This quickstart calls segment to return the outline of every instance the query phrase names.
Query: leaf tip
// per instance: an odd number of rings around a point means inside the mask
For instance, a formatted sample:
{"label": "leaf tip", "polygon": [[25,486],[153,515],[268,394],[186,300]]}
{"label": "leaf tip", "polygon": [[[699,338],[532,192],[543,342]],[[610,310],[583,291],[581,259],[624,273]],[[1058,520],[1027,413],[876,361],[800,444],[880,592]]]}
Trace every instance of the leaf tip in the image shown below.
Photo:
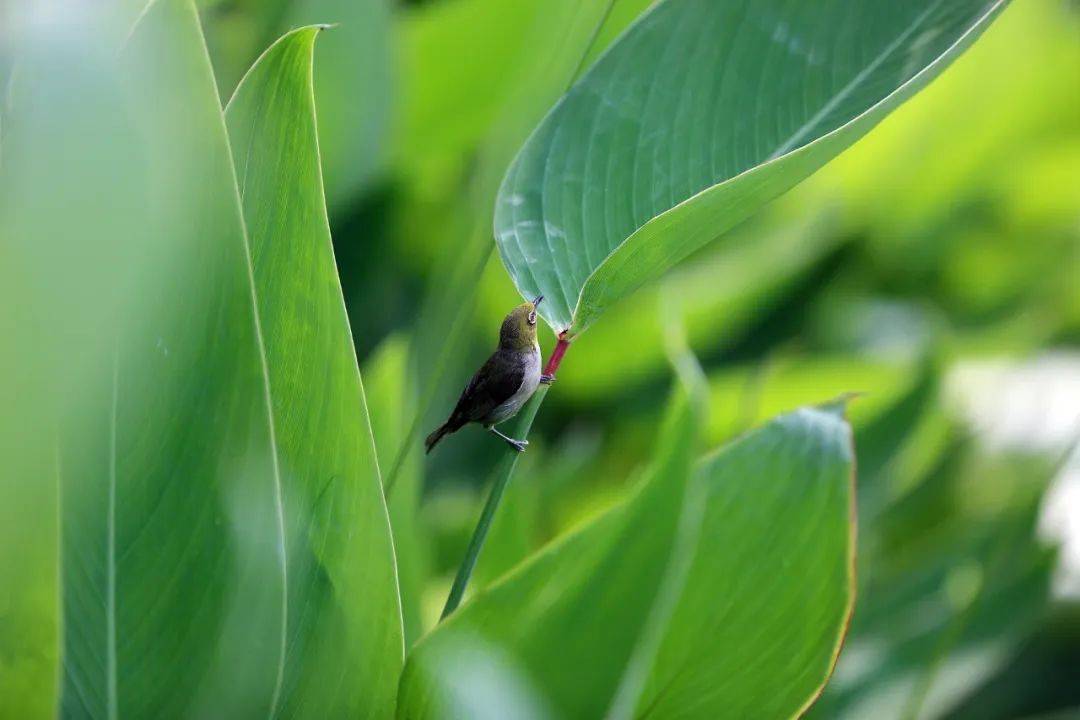
{"label": "leaf tip", "polygon": [[863,397],[867,393],[860,391],[844,392],[836,397],[817,406],[819,410],[833,414],[842,419],[846,419],[848,405],[853,401]]}

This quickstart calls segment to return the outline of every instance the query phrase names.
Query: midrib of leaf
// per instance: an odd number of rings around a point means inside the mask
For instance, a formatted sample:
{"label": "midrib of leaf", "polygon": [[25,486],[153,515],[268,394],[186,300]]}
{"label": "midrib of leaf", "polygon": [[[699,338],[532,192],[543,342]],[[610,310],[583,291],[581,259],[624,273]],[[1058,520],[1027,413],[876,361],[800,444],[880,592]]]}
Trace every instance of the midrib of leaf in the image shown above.
{"label": "midrib of leaf", "polygon": [[[614,247],[603,260],[588,276],[583,284],[571,314],[571,323],[567,330],[578,335],[583,329],[576,326],[578,313],[584,293],[600,270],[636,235],[653,222],[693,202],[702,196],[715,191],[765,167],[789,157],[818,144],[842,131],[918,81],[975,34],[982,32],[988,19],[1001,10],[1009,0],[997,0],[945,50],[911,77],[865,110],[834,129],[797,148],[791,149],[797,141],[797,136],[806,132],[858,86],[874,68],[878,66],[925,18],[930,11],[940,6],[944,0],[936,0],[935,4],[915,19],[910,27],[880,53],[843,88],[831,98],[813,118],[798,129],[764,161],[743,170],[713,185],[708,186],[652,217]],[[647,12],[635,20],[609,47],[597,62],[613,49],[618,42],[646,17]],[[519,243],[515,243],[523,257],[524,250]],[[561,100],[550,112],[554,114]]]}
{"label": "midrib of leaf", "polygon": [[[288,632],[288,597],[289,589],[283,490],[280,471],[278,445],[273,408],[268,362],[259,311],[258,296],[255,282],[252,256],[235,167],[232,158],[232,149],[223,109],[218,98],[216,116],[225,146],[226,161],[234,195],[233,208],[240,226],[256,342],[262,377],[262,387],[267,419],[274,482],[275,506],[279,537],[279,560],[282,578],[279,653],[274,685],[268,716],[272,718],[276,716],[283,686]],[[192,0],[185,0],[185,6],[192,15],[199,37],[203,70],[217,99],[217,88],[209,53],[197,11]]]}
{"label": "midrib of leaf", "polygon": [[63,610],[63,602],[65,586],[64,571],[63,532],[63,467],[61,445],[58,437],[54,437],[54,458],[56,503],[55,504],[55,540],[56,544],[55,555],[55,580],[57,591],[57,631],[55,635],[55,653],[56,661],[53,687],[55,691],[53,708],[55,716],[60,717],[60,699],[64,682],[64,672],[65,614]]}
{"label": "midrib of leaf", "polygon": [[[675,538],[653,602],[612,696],[606,718],[610,720],[633,717],[657,657],[665,631],[675,611],[677,604],[692,570],[694,555],[699,544],[707,501],[705,484],[695,481],[696,475],[692,472],[686,483],[685,493],[675,531]],[[664,341],[669,362],[687,393],[686,402],[698,404],[697,433],[707,422],[707,404],[699,399],[708,395],[708,381],[700,362],[689,347],[682,313],[665,294],[660,304],[661,319],[664,325]]]}
{"label": "midrib of leaf", "polygon": [[116,720],[118,713],[116,609],[116,496],[117,474],[117,428],[119,365],[119,351],[114,350],[110,418],[107,518],[107,550],[106,567],[107,577],[106,600],[107,714],[110,720]]}
{"label": "midrib of leaf", "polygon": [[767,161],[778,158],[795,148],[805,135],[823,119],[842,101],[864,82],[882,63],[898,49],[931,14],[939,8],[943,0],[937,0],[913,20],[911,24],[877,55],[842,88],[836,93],[808,120],[801,126],[783,143],[770,154]]}
{"label": "midrib of leaf", "polygon": [[[274,485],[274,497],[279,539],[279,562],[282,578],[279,651],[273,691],[268,715],[271,719],[276,715],[284,682],[288,621],[288,574],[283,491],[268,362],[259,311],[248,232],[242,209],[239,187],[223,110],[218,99],[217,117],[224,142],[227,165],[235,200],[233,205],[240,227],[256,343],[262,377],[263,398],[266,412]],[[107,604],[107,707],[110,720],[117,718],[117,680],[115,592],[116,577],[115,554],[116,430],[116,407],[118,392],[118,365],[114,363],[110,442],[108,527]],[[184,0],[184,6],[191,15],[198,34],[203,73],[217,95],[212,65],[198,13],[191,0]],[[172,0],[149,0],[133,23],[122,47],[128,44],[155,3]]]}
{"label": "midrib of leaf", "polygon": [[688,485],[676,530],[676,538],[655,599],[645,619],[640,636],[622,673],[614,694],[607,717],[613,720],[633,717],[656,659],[665,631],[676,607],[691,570],[694,553],[697,547],[703,520],[706,501],[703,484],[690,481]]}

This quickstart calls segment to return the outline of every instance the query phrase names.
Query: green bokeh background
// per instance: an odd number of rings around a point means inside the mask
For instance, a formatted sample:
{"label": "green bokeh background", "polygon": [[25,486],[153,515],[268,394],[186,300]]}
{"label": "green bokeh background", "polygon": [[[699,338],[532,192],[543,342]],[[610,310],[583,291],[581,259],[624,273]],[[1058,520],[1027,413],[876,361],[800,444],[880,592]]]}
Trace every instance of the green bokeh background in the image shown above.
{"label": "green bokeh background", "polygon": [[[1080,713],[1080,490],[1080,458],[1074,444],[1080,433],[1080,4],[1066,0],[1016,0],[975,45],[936,81],[827,167],[733,232],[722,246],[702,249],[664,279],[622,302],[573,344],[543,407],[473,578],[476,587],[489,583],[537,548],[620,499],[648,457],[672,380],[664,349],[665,326],[680,322],[710,381],[707,444],[715,446],[778,413],[849,392],[863,393],[851,406],[859,464],[859,598],[845,650],[813,717],[1057,718]],[[316,55],[316,87],[325,167],[334,246],[384,476],[391,472],[415,413],[423,411],[420,437],[442,419],[470,373],[493,348],[500,319],[519,300],[491,242],[492,182],[511,158],[518,125],[537,111],[520,100],[541,43],[553,41],[547,0],[357,1],[358,19],[318,16],[326,2],[204,0],[199,5],[222,96],[228,98],[243,72],[274,37],[297,22],[343,22],[321,42]],[[400,566],[407,643],[435,623],[483,501],[486,483],[502,446],[474,427],[453,436],[426,460],[414,435],[388,499]],[[584,62],[585,67],[648,3],[642,0],[616,0]],[[32,646],[36,628],[2,624],[16,597],[0,586],[0,641]],[[0,26],[0,81],[9,84],[12,40]],[[23,592],[16,600],[53,613],[55,598]],[[0,694],[25,692],[15,674],[5,679],[0,654]],[[448,288],[451,278],[470,262],[483,270]],[[555,340],[545,327],[540,341],[546,356]],[[1072,519],[1071,542],[1057,527]],[[339,72],[362,60],[364,73]]]}

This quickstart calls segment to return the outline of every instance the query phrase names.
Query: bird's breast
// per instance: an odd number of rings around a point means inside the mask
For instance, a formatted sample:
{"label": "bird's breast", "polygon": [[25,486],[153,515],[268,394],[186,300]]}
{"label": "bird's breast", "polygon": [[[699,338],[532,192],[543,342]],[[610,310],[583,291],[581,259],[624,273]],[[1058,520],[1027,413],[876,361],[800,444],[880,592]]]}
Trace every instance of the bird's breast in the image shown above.
{"label": "bird's breast", "polygon": [[522,381],[519,387],[513,395],[497,407],[492,413],[489,422],[497,423],[507,419],[517,413],[538,387],[541,373],[541,354],[538,346],[534,346],[533,352],[523,353],[521,360],[523,367]]}

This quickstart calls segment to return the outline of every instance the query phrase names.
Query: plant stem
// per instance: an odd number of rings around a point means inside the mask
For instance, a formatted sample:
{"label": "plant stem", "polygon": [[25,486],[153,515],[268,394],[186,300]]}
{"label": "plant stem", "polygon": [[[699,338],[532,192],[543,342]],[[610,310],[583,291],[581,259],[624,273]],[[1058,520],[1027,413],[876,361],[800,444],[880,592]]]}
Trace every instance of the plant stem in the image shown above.
{"label": "plant stem", "polygon": [[[499,504],[516,466],[520,453],[508,447],[495,469],[494,482],[453,584],[440,618],[444,619],[458,607],[462,599]],[[543,383],[521,411],[513,436],[517,439],[526,439],[539,408],[545,398],[550,386]],[[543,373],[554,376],[570,342],[563,331]]]}
{"label": "plant stem", "polygon": [[554,378],[563,357],[569,347],[570,339],[565,330],[558,334],[557,344],[553,350],[548,362],[543,371],[544,374]]}
{"label": "plant stem", "polygon": [[[448,616],[460,603],[502,496],[517,463],[520,452],[508,447],[501,458],[495,470],[494,482],[455,579],[440,618]],[[530,429],[538,409],[548,389],[546,385],[540,387],[523,409],[514,436],[518,439],[524,439]]]}

